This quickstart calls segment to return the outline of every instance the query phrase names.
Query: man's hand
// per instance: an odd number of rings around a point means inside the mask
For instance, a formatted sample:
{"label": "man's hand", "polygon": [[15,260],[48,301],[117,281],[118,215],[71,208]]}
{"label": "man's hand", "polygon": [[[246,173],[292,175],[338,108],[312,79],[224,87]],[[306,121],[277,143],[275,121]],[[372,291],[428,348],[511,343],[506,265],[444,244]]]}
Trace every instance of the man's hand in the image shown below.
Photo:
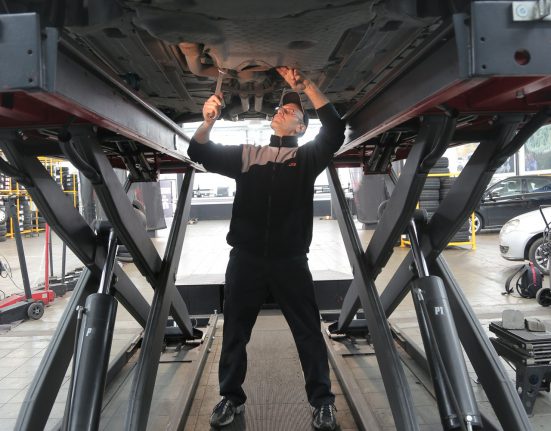
{"label": "man's hand", "polygon": [[294,91],[303,91],[312,84],[298,69],[289,68],[284,66],[282,67],[277,67],[276,70],[284,79]]}
{"label": "man's hand", "polygon": [[303,91],[310,100],[315,110],[320,108],[329,102],[328,98],[324,95],[314,83],[306,78],[299,70],[283,66],[283,67],[276,67],[277,72],[281,75],[294,91]]}
{"label": "man's hand", "polygon": [[219,117],[221,113],[222,107],[222,101],[221,96],[214,94],[205,102],[202,111],[204,122],[198,127],[193,136],[194,139],[199,143],[204,144],[208,142],[210,137],[210,132],[215,122]]}
{"label": "man's hand", "polygon": [[222,103],[221,98],[217,95],[212,95],[204,104],[202,112],[204,120],[208,125],[212,125],[219,117],[221,113],[222,107]]}

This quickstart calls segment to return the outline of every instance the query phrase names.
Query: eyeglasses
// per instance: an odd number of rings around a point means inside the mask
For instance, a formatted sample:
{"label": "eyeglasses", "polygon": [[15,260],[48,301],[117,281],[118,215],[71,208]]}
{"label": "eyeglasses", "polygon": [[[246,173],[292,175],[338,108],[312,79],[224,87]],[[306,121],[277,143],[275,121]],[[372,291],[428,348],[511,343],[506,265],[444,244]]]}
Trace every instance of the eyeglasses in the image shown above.
{"label": "eyeglasses", "polygon": [[282,106],[278,107],[276,107],[276,113],[281,113],[286,116],[289,115],[294,115],[298,117],[300,120],[300,116],[296,114],[301,111],[291,108],[286,108]]}

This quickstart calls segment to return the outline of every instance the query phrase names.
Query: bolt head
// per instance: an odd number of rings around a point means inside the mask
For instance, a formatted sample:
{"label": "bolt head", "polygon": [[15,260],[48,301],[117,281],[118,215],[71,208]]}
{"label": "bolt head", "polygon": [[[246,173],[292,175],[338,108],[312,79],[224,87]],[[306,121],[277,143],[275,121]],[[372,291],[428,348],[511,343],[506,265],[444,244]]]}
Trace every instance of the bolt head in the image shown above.
{"label": "bolt head", "polygon": [[518,5],[516,8],[516,14],[520,17],[525,17],[528,15],[528,11],[526,7],[523,5]]}

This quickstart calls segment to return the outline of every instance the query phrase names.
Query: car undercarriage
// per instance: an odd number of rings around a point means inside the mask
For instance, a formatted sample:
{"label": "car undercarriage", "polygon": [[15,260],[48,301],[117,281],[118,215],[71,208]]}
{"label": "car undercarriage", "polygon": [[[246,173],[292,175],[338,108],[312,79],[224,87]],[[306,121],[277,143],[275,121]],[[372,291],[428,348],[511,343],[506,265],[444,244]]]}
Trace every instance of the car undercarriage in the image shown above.
{"label": "car undercarriage", "polygon": [[[519,32],[528,22],[518,20],[508,25],[508,6],[499,2],[488,8],[482,3],[472,12],[477,16],[470,20],[471,2],[364,1],[300,2],[285,1],[269,6],[258,2],[128,1],[65,2],[46,1],[6,1],[3,7],[10,13],[39,12],[41,27],[59,28],[59,50],[90,66],[129,95],[147,103],[177,123],[200,120],[202,104],[214,91],[220,76],[226,107],[222,114],[224,119],[270,118],[286,85],[273,68],[282,65],[299,68],[322,89],[348,122],[347,142],[338,154],[385,160],[370,164],[386,170],[389,161],[404,158],[417,135],[421,114],[452,115],[458,117],[454,144],[475,141],[492,134],[496,115],[509,112],[536,113],[546,102],[545,95],[550,85],[549,78],[536,72],[547,56],[536,35],[517,42],[507,31]],[[17,117],[22,126],[27,122],[21,112],[31,116],[36,103],[16,93],[4,94],[0,125]],[[67,122],[71,120],[60,113],[59,118],[50,113],[53,122]],[[495,25],[492,33],[487,32],[484,24],[491,17]],[[382,156],[374,147],[384,148]],[[533,20],[531,26],[544,25]],[[118,140],[112,136],[105,142]]]}

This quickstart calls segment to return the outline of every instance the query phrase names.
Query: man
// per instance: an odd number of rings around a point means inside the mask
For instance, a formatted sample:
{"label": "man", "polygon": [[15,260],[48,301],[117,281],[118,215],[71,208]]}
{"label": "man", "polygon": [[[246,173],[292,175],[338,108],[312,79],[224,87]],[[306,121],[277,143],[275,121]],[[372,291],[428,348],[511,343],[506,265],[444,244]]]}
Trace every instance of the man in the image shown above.
{"label": "man", "polygon": [[[331,392],[327,353],[320,327],[319,312],[315,301],[313,283],[306,256],[312,238],[314,181],[326,167],[344,139],[344,125],[333,106],[316,85],[295,69],[280,66],[277,70],[294,91],[284,94],[281,104],[270,125],[274,132],[268,146],[243,145],[239,146],[225,146],[209,141],[210,132],[221,111],[221,100],[218,95],[211,96],[203,106],[204,121],[192,138],[188,152],[191,159],[202,164],[209,171],[228,176],[236,180],[236,190],[230,227],[227,240],[232,247],[225,280],[223,343],[219,367],[219,382],[222,399],[214,408],[210,421],[212,426],[219,427],[231,424],[235,415],[243,412],[246,396],[242,388],[246,373],[247,362],[246,347],[259,311],[269,292],[279,304],[294,337],[305,378],[308,399],[313,408],[313,426],[321,430],[334,430],[336,426],[334,396]],[[316,139],[298,148],[297,137],[304,134],[309,119],[302,106],[298,91],[303,91],[317,111],[322,127]]]}

